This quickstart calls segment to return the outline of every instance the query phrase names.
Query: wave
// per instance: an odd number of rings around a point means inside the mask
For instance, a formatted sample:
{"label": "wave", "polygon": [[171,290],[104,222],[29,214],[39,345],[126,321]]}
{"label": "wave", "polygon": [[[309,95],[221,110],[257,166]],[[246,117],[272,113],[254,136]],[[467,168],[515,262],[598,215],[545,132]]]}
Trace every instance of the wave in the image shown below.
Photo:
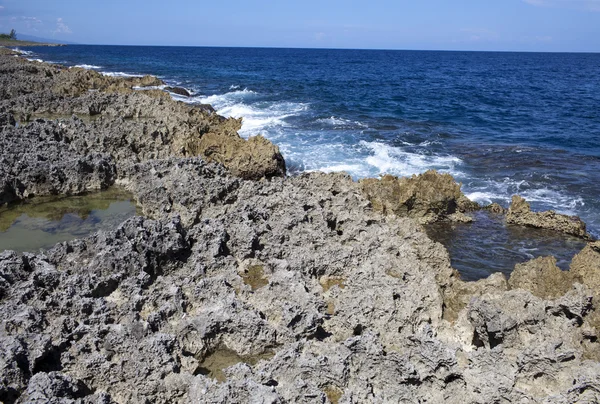
{"label": "wave", "polygon": [[435,169],[455,175],[462,174],[458,169],[462,162],[458,157],[428,154],[409,151],[379,142],[371,142],[362,140],[356,143],[342,141],[348,133],[332,139],[330,132],[304,133],[292,135],[287,131],[278,144],[293,172],[310,171],[335,172],[345,171],[355,179],[374,177],[385,174],[390,174],[400,176],[408,176],[421,173],[429,169]]}
{"label": "wave", "polygon": [[358,121],[354,121],[342,118],[332,116],[329,118],[325,118],[317,119],[316,122],[320,124],[323,124],[331,126],[337,129],[360,128],[368,128],[368,126]]}
{"label": "wave", "polygon": [[133,74],[121,72],[106,72],[102,71],[100,73],[106,76],[113,77],[126,77],[124,78],[131,77],[143,77],[143,75],[139,74]]}
{"label": "wave", "polygon": [[164,90],[166,86],[167,85],[160,85],[158,86],[133,86],[132,89],[135,90]]}
{"label": "wave", "polygon": [[242,118],[242,126],[239,132],[240,136],[247,137],[260,134],[272,139],[280,132],[276,129],[287,126],[285,119],[300,113],[308,108],[307,104],[288,102],[280,102],[262,101],[259,93],[245,88],[241,90],[238,89],[224,94],[218,94],[207,96],[192,97],[185,101],[193,103],[198,102],[205,104],[211,104],[218,114],[227,117]]}
{"label": "wave", "polygon": [[23,55],[32,55],[35,54],[31,51],[22,50],[18,48],[12,48],[13,51]]}
{"label": "wave", "polygon": [[248,97],[257,95],[257,93],[246,88],[242,90],[237,90],[230,92],[222,94],[217,94],[209,96],[203,96],[197,97],[199,102],[206,104],[210,104],[217,110],[226,106],[230,106],[233,102],[239,102],[244,99]]}
{"label": "wave", "polygon": [[72,66],[77,68],[92,69],[100,69],[103,67],[99,66],[86,64],[79,64],[74,66]]}
{"label": "wave", "polygon": [[342,163],[340,164],[327,165],[314,170],[305,170],[308,171],[318,171],[327,173],[336,172],[342,172],[353,173],[358,172],[362,170],[361,164],[346,164]]}
{"label": "wave", "polygon": [[356,179],[365,177],[372,176],[371,169],[364,161],[364,157],[357,153],[356,149],[353,145],[340,143],[336,143],[328,142],[327,135],[317,135],[317,136],[304,133],[285,134],[278,143],[282,153],[286,159],[286,163],[290,168],[291,173],[320,171],[321,172],[346,172]]}
{"label": "wave", "polygon": [[519,195],[526,199],[532,206],[533,210],[546,210],[551,209],[563,214],[572,215],[578,214],[585,206],[585,202],[582,197],[570,195],[566,192],[559,190],[550,188],[544,185],[532,184],[524,180],[517,181],[509,178],[505,178],[501,181],[489,179],[482,181],[475,187],[471,185],[467,184],[464,188],[465,195],[470,199],[484,205],[495,202],[507,207],[510,203],[513,195]]}
{"label": "wave", "polygon": [[409,176],[415,174],[419,174],[430,169],[435,169],[442,172],[447,172],[456,175],[463,174],[457,170],[457,166],[463,164],[460,158],[451,155],[447,156],[432,154],[426,154],[410,152],[400,147],[395,147],[379,142],[370,142],[362,140],[359,144],[369,151],[369,156],[365,158],[365,162],[376,169],[381,174],[391,174],[401,176]]}

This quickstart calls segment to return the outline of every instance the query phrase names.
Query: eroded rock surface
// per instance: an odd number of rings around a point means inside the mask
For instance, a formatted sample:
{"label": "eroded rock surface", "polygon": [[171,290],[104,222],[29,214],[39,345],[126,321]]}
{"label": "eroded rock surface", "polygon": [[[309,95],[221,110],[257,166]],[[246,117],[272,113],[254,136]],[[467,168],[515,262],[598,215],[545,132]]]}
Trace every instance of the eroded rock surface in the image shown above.
{"label": "eroded rock surface", "polygon": [[468,200],[460,190],[460,186],[450,174],[438,174],[435,170],[430,170],[422,174],[400,178],[390,175],[385,175],[379,179],[371,178],[360,180],[360,187],[372,204],[374,209],[385,214],[392,214],[411,217],[416,219],[423,224],[445,219],[449,220],[467,222],[472,220],[463,213],[479,208],[477,204]]}
{"label": "eroded rock surface", "polygon": [[572,288],[573,280],[572,272],[560,270],[556,264],[556,258],[551,257],[540,257],[522,264],[517,264],[508,281],[509,286],[514,289],[523,289],[531,291],[531,293],[539,297],[544,298],[560,297],[566,293]]}
{"label": "eroded rock surface", "polygon": [[[507,283],[501,274],[472,284],[461,281],[442,245],[432,242],[413,218],[440,219],[469,209],[456,183],[434,172],[408,180],[390,179],[390,190],[375,182],[356,184],[347,175],[315,173],[252,182],[233,170],[194,155],[206,133],[232,137],[240,122],[211,115],[208,110],[172,104],[161,93],[111,92],[98,91],[67,100],[47,94],[29,98],[54,101],[53,111],[92,101],[101,118],[88,122],[78,118],[36,121],[17,128],[8,115],[0,115],[2,140],[7,144],[5,176],[13,175],[28,192],[68,192],[97,184],[101,167],[90,163],[89,178],[78,175],[56,190],[47,189],[69,171],[65,160],[88,154],[106,158],[112,180],[131,190],[147,217],[131,218],[112,231],[60,244],[41,254],[0,252],[0,398],[1,402],[160,403],[320,402],[324,403],[401,402],[497,403],[504,402],[559,403],[600,402],[600,376],[597,297],[600,246],[592,242],[572,261],[572,283],[558,284],[559,292],[542,285],[546,273],[556,276],[551,259],[525,266]],[[189,115],[187,123],[164,117],[159,130],[156,115],[144,120],[140,105]],[[31,171],[45,174],[44,182],[15,172],[17,151],[29,154],[25,161],[37,160]],[[181,127],[206,119],[204,136],[177,135]],[[28,107],[21,95],[0,104],[11,116]],[[205,149],[231,159],[238,151],[220,147],[216,141]],[[43,151],[41,144],[48,144],[55,157]]]}
{"label": "eroded rock surface", "polygon": [[531,211],[529,203],[522,197],[514,195],[506,217],[506,223],[554,230],[579,237],[585,239],[591,239],[591,236],[587,233],[585,223],[579,217],[560,214],[553,211],[535,212]]}
{"label": "eroded rock surface", "polygon": [[90,151],[82,153],[74,147],[66,131],[57,123],[42,120],[29,124],[26,130],[9,125],[0,128],[0,204],[24,199],[36,195],[80,194],[88,191],[104,189],[115,182],[117,176],[114,157],[108,153]]}
{"label": "eroded rock surface", "polygon": [[[32,150],[18,158],[21,165],[42,166],[45,171],[66,170],[65,165],[75,165],[67,161],[83,160],[96,171],[106,170],[95,166],[112,164],[98,159],[114,159],[113,170],[129,163],[175,156],[202,156],[207,160],[221,163],[236,175],[246,179],[256,179],[285,175],[285,162],[277,147],[261,136],[244,140],[237,133],[241,126],[241,120],[226,119],[216,114],[211,106],[193,106],[172,100],[166,92],[153,88],[164,83],[153,76],[126,78],[108,77],[93,71],[34,62],[9,56],[1,56],[0,64],[0,130],[6,133],[2,147],[3,171],[1,181],[10,183],[12,179],[9,174],[21,170],[9,157],[19,156],[17,147],[26,148],[32,145]],[[62,162],[53,162],[59,154],[51,147],[47,151],[24,140],[13,146],[15,139],[31,137],[35,132],[41,141],[48,139],[66,144],[65,150],[60,153],[70,155],[57,158]],[[86,178],[77,179],[79,192],[104,186],[97,178],[104,173],[96,173],[94,180],[88,180],[88,168],[81,166],[79,175]],[[11,188],[22,188],[16,196],[43,192],[43,188],[54,193],[54,187],[40,187],[31,175],[28,180]],[[67,177],[73,177],[75,168],[69,168]],[[78,191],[72,186],[65,193]]]}
{"label": "eroded rock surface", "polygon": [[[369,203],[352,180],[344,175],[310,174],[267,182],[249,182],[230,177],[219,167],[196,158],[141,163],[130,184],[147,213],[159,220],[132,218],[115,231],[102,233],[83,240],[60,244],[44,255],[4,253],[0,258],[0,274],[3,282],[1,347],[5,350],[2,381],[3,397],[23,391],[23,401],[39,390],[39,382],[54,386],[43,391],[83,399],[101,398],[118,402],[244,402],[267,398],[283,402],[387,402],[391,401],[478,402],[532,400],[557,402],[597,397],[599,364],[585,357],[581,345],[599,348],[588,319],[593,311],[593,292],[585,286],[572,285],[564,296],[546,300],[525,290],[508,290],[500,277],[483,288],[461,283],[475,294],[457,293],[453,319],[444,319],[448,292],[460,284],[443,247],[430,241],[412,219],[383,216],[372,211]],[[208,359],[217,356],[241,360],[233,366],[225,360],[222,381],[218,382]],[[256,280],[248,279],[248,270],[255,271]]]}

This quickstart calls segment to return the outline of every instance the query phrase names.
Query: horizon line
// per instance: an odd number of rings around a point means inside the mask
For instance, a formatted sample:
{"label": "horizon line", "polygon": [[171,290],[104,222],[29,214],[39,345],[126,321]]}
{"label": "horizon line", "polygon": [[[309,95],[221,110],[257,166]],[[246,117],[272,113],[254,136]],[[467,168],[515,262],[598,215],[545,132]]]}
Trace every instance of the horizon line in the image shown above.
{"label": "horizon line", "polygon": [[97,44],[75,43],[62,43],[66,46],[113,46],[136,47],[174,47],[197,48],[222,48],[245,49],[284,49],[307,50],[346,50],[369,51],[403,51],[426,52],[446,52],[501,53],[548,53],[571,54],[599,54],[600,50],[596,51],[557,51],[515,50],[484,50],[462,49],[422,49],[400,48],[375,48],[327,47],[279,46],[246,46],[240,45],[236,46],[214,45],[151,45],[147,44],[143,45],[137,44]]}

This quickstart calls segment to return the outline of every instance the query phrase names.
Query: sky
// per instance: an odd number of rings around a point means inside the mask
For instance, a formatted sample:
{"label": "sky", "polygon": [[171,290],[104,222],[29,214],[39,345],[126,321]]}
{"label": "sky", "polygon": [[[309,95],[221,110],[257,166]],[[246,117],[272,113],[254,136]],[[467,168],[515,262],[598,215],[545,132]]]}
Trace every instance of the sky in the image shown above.
{"label": "sky", "polygon": [[523,51],[600,52],[600,0],[304,0],[300,1],[282,0],[168,0],[0,0],[0,32],[8,32],[13,28],[20,34],[84,44],[214,46],[334,48],[385,49]]}

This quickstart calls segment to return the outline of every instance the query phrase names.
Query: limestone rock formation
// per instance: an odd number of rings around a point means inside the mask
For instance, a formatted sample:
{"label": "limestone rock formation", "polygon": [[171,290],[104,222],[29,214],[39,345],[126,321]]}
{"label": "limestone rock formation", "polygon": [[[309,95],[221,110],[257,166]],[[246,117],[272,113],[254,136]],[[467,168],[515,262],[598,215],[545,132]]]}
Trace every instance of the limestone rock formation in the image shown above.
{"label": "limestone rock formation", "polygon": [[173,93],[179,95],[186,97],[190,97],[191,95],[189,91],[184,88],[180,87],[165,86],[165,90]]}
{"label": "limestone rock formation", "polygon": [[[470,221],[461,213],[475,209],[477,205],[470,201],[461,193],[460,187],[449,174],[439,174],[434,170],[430,170],[424,173],[407,178],[400,178],[386,174],[380,180],[371,178],[360,180],[360,187],[371,202],[374,209],[385,214],[393,214],[415,218],[422,223],[428,223],[445,218],[453,219],[452,215],[456,215],[455,220],[462,221]],[[463,212],[459,210],[459,206],[464,208]]]}
{"label": "limestone rock formation", "polygon": [[585,284],[600,292],[600,241],[596,241],[588,244],[581,252],[574,257],[570,266],[570,271]]}
{"label": "limestone rock formation", "polygon": [[585,239],[591,239],[591,236],[587,233],[585,223],[579,217],[560,214],[553,211],[537,212],[532,212],[529,203],[523,198],[517,195],[514,195],[506,217],[507,224],[514,224],[540,228],[550,229],[579,237]]}
{"label": "limestone rock formation", "polygon": [[507,209],[506,209],[497,203],[492,203],[488,205],[483,208],[493,213],[496,214],[505,214],[507,213]]}
{"label": "limestone rock formation", "polygon": [[114,183],[123,167],[131,163],[174,156],[204,156],[207,160],[221,163],[235,175],[248,179],[259,179],[285,175],[285,163],[278,148],[262,136],[244,140],[237,133],[241,126],[240,120],[219,117],[210,106],[193,106],[174,101],[162,90],[138,91],[133,88],[157,86],[165,83],[152,76],[126,78],[107,77],[95,71],[27,61],[21,58],[1,57],[0,62],[0,147],[3,163],[0,169],[0,204],[36,195],[57,194],[75,194],[103,188]]}
{"label": "limestone rock formation", "polygon": [[513,289],[524,289],[541,298],[556,298],[562,296],[572,288],[573,278],[572,273],[560,270],[556,265],[556,259],[553,257],[541,257],[521,264],[517,264],[508,281],[509,286]]}
{"label": "limestone rock formation", "polygon": [[0,181],[0,205],[36,195],[80,194],[88,191],[104,189],[113,184],[116,178],[116,168],[114,160],[109,154],[98,152],[79,153],[69,145],[69,140],[56,124],[49,125],[44,121],[31,123],[26,130],[10,125],[0,129]]}
{"label": "limestone rock formation", "polygon": [[281,176],[285,175],[285,162],[279,150],[279,148],[263,137],[259,135],[245,140],[238,137],[225,134],[211,133],[207,133],[200,138],[197,148],[198,154],[203,156],[209,161],[214,161],[223,164],[235,175],[245,179],[259,179],[262,177],[270,178],[276,176]]}
{"label": "limestone rock formation", "polygon": [[[7,403],[36,402],[114,403],[364,402],[539,403],[600,402],[600,356],[598,299],[600,244],[591,243],[573,259],[570,274],[558,274],[551,258],[522,265],[508,283],[501,274],[473,283],[461,281],[442,245],[429,240],[417,221],[443,219],[470,209],[451,177],[431,172],[410,179],[385,178],[357,183],[345,174],[308,173],[292,177],[277,177],[268,162],[276,153],[259,137],[238,148],[217,143],[236,136],[239,121],[220,118],[209,107],[192,107],[171,101],[161,93],[86,91],[76,98],[38,89],[65,69],[33,63],[0,60],[0,117],[3,199],[20,198],[32,193],[67,193],[115,182],[131,191],[147,217],[132,217],[113,230],[58,244],[46,252],[18,254],[10,251],[0,252],[0,401]],[[34,120],[17,127],[10,118],[40,112],[78,114],[82,116]],[[243,178],[272,177],[258,181]]]}

